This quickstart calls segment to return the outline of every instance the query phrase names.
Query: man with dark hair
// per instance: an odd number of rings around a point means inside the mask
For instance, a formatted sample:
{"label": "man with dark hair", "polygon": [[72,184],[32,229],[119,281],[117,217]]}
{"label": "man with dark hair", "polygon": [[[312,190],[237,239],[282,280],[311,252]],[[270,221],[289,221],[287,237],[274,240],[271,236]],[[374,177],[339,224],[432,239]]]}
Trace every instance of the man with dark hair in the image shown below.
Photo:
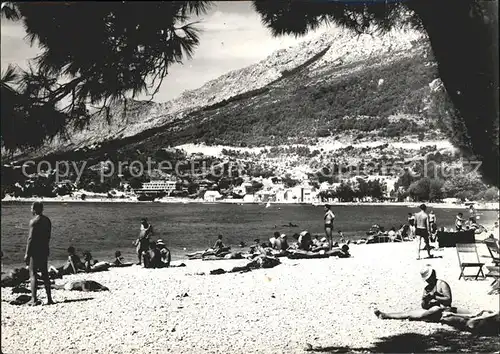
{"label": "man with dark hair", "polygon": [[153,234],[153,229],[151,225],[146,218],[141,219],[140,233],[138,238],[135,242],[138,259],[137,265],[141,265],[141,261],[144,253],[149,250],[150,238]]}
{"label": "man with dark hair", "polygon": [[425,204],[421,204],[419,208],[420,208],[420,212],[415,215],[416,236],[419,237],[418,248],[418,259],[420,259],[420,252],[421,242],[423,238],[425,245],[425,249],[428,253],[428,258],[432,258],[430,250],[431,248],[429,243],[430,227],[428,214],[426,213],[426,209],[427,209]]}
{"label": "man with dark hair", "polygon": [[43,214],[43,204],[40,202],[34,202],[31,209],[34,217],[30,221],[29,228],[29,232],[26,251],[24,259],[29,268],[30,275],[31,295],[31,301],[27,304],[32,305],[39,305],[40,303],[37,298],[37,272],[40,271],[43,279],[47,297],[47,304],[53,304],[51,293],[51,287],[48,270],[49,245],[51,234],[51,220]]}

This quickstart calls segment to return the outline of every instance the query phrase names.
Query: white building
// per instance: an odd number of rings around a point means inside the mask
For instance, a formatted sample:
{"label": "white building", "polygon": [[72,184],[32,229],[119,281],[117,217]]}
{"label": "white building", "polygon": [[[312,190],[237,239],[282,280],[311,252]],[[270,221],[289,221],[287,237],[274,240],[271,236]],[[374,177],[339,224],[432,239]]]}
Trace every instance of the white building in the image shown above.
{"label": "white building", "polygon": [[255,198],[253,194],[246,194],[243,198],[243,202],[254,202],[255,200]]}
{"label": "white building", "polygon": [[275,200],[280,203],[285,202],[285,190],[278,190],[277,192],[276,190],[276,195]]}
{"label": "white building", "polygon": [[233,192],[242,195],[244,195],[250,191],[248,190],[252,187],[252,183],[247,182],[243,182],[240,186],[234,188]]}
{"label": "white building", "polygon": [[210,202],[214,202],[217,200],[222,198],[222,195],[217,191],[206,191],[204,194],[204,198],[203,196],[204,201]]}
{"label": "white building", "polygon": [[295,187],[276,191],[276,202],[291,203],[311,203],[318,202],[318,195],[313,187],[307,186],[297,186]]}
{"label": "white building", "polygon": [[137,191],[146,192],[165,192],[169,193],[174,190],[176,189],[176,182],[174,181],[157,180],[153,180],[153,181],[143,183],[142,188]]}

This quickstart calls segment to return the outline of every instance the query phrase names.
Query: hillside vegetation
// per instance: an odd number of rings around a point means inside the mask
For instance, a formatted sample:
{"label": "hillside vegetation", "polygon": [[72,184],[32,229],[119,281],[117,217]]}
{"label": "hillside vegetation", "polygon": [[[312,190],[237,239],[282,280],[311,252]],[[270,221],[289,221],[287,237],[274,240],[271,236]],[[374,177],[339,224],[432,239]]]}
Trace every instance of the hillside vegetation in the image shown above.
{"label": "hillside vegetation", "polygon": [[[490,200],[498,197],[498,190],[482,184],[480,175],[472,173],[444,137],[449,121],[450,103],[437,77],[437,71],[425,39],[398,42],[395,38],[380,39],[374,50],[364,53],[370,41],[363,37],[361,49],[352,50],[352,41],[338,34],[341,45],[322,40],[274,54],[265,61],[239,71],[232,72],[168,103],[131,102],[113,108],[111,125],[97,120],[91,129],[72,142],[60,144],[54,153],[51,147],[28,153],[18,159],[42,159],[54,166],[56,161],[74,162],[79,168],[86,167],[80,180],[73,171],[67,175],[67,183],[59,183],[49,171],[40,177],[35,168],[28,169],[29,177],[20,175],[20,168],[2,166],[2,195],[9,194],[20,196],[66,194],[79,189],[102,193],[121,188],[127,183],[138,187],[142,181],[168,176],[178,180],[177,196],[197,196],[208,188],[218,190],[226,197],[244,181],[251,182],[253,193],[263,188],[262,179],[274,179],[288,188],[304,182],[317,187],[326,182],[328,190],[321,193],[324,198],[337,197],[346,201],[367,196],[378,199],[387,197],[390,184],[391,197],[400,200],[409,196],[415,200],[439,200],[446,197]],[[116,166],[126,161],[125,170],[104,179],[100,176],[101,171],[107,171],[106,161]],[[159,169],[163,160],[179,166],[183,176]],[[131,167],[134,160],[145,166],[150,162],[153,170],[136,177],[138,170]],[[409,172],[422,170],[429,162],[437,167],[431,175],[414,176]],[[191,154],[176,148],[184,145],[202,144],[199,153]],[[441,172],[451,167],[462,171],[451,178]],[[200,153],[208,145],[219,149],[217,153]],[[236,88],[231,96],[227,87]]]}

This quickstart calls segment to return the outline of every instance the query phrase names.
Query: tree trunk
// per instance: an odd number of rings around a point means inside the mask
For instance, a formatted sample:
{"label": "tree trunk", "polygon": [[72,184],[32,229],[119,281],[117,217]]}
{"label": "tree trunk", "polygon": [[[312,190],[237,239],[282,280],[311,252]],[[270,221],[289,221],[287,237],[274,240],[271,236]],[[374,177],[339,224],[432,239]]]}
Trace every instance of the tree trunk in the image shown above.
{"label": "tree trunk", "polygon": [[498,54],[498,1],[450,0],[412,0],[408,5],[418,14],[428,35],[435,58],[438,63],[438,68],[441,79],[457,111],[451,123],[454,133],[451,139],[460,148],[473,154],[482,163],[480,169],[486,182],[499,186],[499,140]]}

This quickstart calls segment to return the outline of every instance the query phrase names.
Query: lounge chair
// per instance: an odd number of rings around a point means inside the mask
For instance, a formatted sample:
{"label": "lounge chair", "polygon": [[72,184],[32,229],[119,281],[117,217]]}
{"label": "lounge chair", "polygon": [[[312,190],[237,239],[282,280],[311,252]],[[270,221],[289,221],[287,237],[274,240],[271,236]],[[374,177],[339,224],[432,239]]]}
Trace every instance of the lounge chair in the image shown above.
{"label": "lounge chair", "polygon": [[500,263],[500,252],[499,247],[494,238],[488,238],[483,241],[486,245],[491,256],[493,263],[498,266]]}
{"label": "lounge chair", "polygon": [[475,243],[461,244],[463,243],[457,243],[456,246],[460,269],[461,269],[459,280],[463,277],[468,277],[472,275],[465,275],[464,272],[466,268],[478,268],[478,271],[475,277],[476,281],[480,274],[484,278],[485,276],[482,269],[485,263],[480,262]]}

